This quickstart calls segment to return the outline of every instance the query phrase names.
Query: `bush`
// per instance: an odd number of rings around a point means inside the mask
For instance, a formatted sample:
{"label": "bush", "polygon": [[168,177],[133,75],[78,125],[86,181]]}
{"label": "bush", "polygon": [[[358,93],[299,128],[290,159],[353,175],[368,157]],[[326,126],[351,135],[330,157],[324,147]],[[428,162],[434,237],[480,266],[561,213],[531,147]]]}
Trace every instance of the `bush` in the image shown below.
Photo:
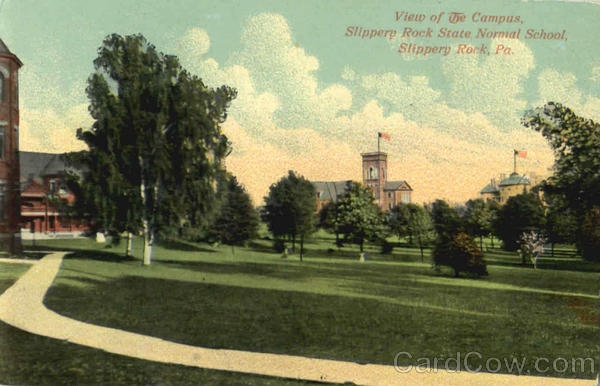
{"label": "bush", "polygon": [[582,255],[584,259],[592,261],[600,261],[600,208],[594,208],[585,216],[581,226],[581,243]]}
{"label": "bush", "polygon": [[433,252],[433,258],[435,266],[450,266],[454,271],[457,278],[461,272],[466,272],[478,275],[487,275],[486,263],[483,259],[483,255],[472,238],[468,235],[462,232],[453,235],[448,238],[442,238],[438,239]]}

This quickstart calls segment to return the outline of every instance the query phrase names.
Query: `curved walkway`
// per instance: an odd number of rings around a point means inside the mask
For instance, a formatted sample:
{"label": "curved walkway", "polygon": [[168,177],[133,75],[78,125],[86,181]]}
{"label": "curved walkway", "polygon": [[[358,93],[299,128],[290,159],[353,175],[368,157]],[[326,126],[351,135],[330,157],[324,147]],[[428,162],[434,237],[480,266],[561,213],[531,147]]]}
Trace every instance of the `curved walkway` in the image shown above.
{"label": "curved walkway", "polygon": [[560,385],[564,384],[593,385],[593,380],[564,380],[552,378],[483,373],[453,372],[444,371],[420,373],[414,370],[407,373],[400,373],[392,366],[368,364],[362,365],[356,363],[294,356],[232,350],[202,348],[167,341],[157,338],[81,322],[60,315],[46,308],[42,300],[58,272],[65,252],[48,254],[36,263],[11,287],[0,296],[0,320],[13,326],[31,333],[59,339],[121,355],[152,361],[220,370],[308,380],[343,383],[348,382],[365,385],[423,384],[440,385],[457,384],[506,385],[510,384],[531,385]]}

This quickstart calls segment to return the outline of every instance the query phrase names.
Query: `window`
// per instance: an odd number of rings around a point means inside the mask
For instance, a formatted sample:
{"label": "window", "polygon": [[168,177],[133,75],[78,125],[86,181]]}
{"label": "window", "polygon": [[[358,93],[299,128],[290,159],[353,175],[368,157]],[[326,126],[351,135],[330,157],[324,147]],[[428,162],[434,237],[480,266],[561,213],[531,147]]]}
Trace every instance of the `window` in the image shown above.
{"label": "window", "polygon": [[0,126],[0,158],[1,160],[5,159],[5,130],[6,126]]}
{"label": "window", "polygon": [[410,203],[410,192],[402,192],[401,195],[401,201],[404,203]]}
{"label": "window", "polygon": [[57,185],[56,180],[52,179],[49,182],[49,189],[52,194],[56,193],[57,189]]}
{"label": "window", "polygon": [[369,171],[368,176],[369,179],[377,179],[378,177],[377,169],[373,168],[374,167],[369,167]]}

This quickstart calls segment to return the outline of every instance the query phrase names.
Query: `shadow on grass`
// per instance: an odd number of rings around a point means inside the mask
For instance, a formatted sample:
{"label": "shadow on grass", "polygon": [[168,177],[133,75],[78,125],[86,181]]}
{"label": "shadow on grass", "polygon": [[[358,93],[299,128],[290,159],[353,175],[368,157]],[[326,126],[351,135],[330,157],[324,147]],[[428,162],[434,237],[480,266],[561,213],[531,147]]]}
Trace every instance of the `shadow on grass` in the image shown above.
{"label": "shadow on grass", "polygon": [[115,252],[110,252],[99,250],[74,250],[73,253],[67,254],[64,259],[84,259],[100,261],[120,263],[121,262],[130,262],[137,260],[131,256],[125,256],[124,254]]}
{"label": "shadow on grass", "polygon": [[157,244],[163,248],[177,251],[196,252],[206,252],[215,253],[216,251],[207,248],[203,248],[198,246],[193,243],[182,240],[169,240],[162,240]]}

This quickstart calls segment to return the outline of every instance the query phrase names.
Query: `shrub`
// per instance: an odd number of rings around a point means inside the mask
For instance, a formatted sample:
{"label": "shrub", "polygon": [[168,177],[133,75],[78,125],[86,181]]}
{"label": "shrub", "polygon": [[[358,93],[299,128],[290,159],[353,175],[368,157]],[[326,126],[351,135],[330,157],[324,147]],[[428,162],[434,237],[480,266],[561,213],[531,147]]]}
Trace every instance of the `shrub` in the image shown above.
{"label": "shrub", "polygon": [[487,275],[486,265],[481,252],[472,238],[466,234],[461,232],[446,238],[439,238],[435,246],[433,253],[433,258],[435,266],[450,266],[454,271],[457,278],[461,272],[466,272],[478,275]]}

